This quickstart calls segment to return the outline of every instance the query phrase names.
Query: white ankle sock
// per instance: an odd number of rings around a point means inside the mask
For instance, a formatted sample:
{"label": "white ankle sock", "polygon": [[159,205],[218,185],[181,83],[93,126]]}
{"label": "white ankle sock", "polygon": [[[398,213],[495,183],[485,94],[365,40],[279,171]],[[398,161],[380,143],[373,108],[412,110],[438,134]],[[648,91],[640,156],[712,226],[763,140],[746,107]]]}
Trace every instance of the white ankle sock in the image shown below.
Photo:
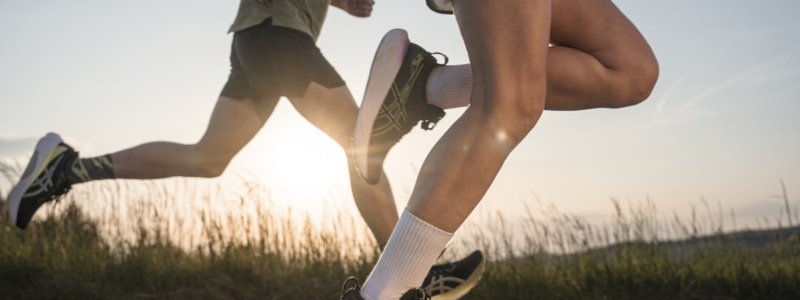
{"label": "white ankle sock", "polygon": [[462,65],[443,66],[435,68],[430,75],[426,87],[426,95],[428,100],[428,104],[434,105],[443,109],[455,108],[468,106],[470,100],[472,88],[472,74],[470,64]]}
{"label": "white ankle sock", "polygon": [[402,214],[378,262],[362,288],[361,293],[362,297],[367,300],[375,300],[398,299],[410,289],[420,287],[431,267],[454,234],[449,233],[431,225],[413,215],[406,209]]}

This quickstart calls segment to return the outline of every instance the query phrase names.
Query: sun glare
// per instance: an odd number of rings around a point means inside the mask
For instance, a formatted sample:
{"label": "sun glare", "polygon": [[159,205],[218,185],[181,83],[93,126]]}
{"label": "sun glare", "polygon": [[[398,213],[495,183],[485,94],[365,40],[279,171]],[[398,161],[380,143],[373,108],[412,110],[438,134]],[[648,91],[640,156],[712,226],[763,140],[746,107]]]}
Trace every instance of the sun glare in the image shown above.
{"label": "sun glare", "polygon": [[282,133],[275,139],[276,143],[272,143],[268,146],[270,155],[266,156],[260,167],[276,176],[280,180],[292,188],[300,190],[316,189],[313,183],[321,181],[331,181],[341,179],[342,171],[346,171],[346,165],[344,153],[337,145],[322,134],[305,133],[301,135],[297,131],[290,133]]}
{"label": "sun glare", "polygon": [[320,201],[339,200],[331,198],[350,197],[349,179],[344,152],[333,140],[298,116],[284,114],[265,127],[246,148],[241,155],[238,168],[253,173],[270,192],[277,202],[284,202],[293,206],[322,205]]}

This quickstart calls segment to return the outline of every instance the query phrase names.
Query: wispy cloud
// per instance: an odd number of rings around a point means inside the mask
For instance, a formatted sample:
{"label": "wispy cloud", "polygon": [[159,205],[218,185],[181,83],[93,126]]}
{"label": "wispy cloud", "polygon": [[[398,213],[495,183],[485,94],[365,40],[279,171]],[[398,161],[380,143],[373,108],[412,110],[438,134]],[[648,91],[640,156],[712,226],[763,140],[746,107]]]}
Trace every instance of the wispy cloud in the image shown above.
{"label": "wispy cloud", "polygon": [[651,124],[656,124],[659,120],[667,103],[672,98],[675,91],[683,87],[683,84],[687,77],[687,74],[682,74],[678,79],[668,86],[662,96],[658,99],[656,104],[655,113],[652,119]]}
{"label": "wispy cloud", "polygon": [[[793,52],[787,52],[782,55],[774,56],[759,63],[752,64],[726,76],[720,76],[715,84],[701,86],[695,83],[692,76],[696,71],[687,72],[681,75],[668,86],[656,101],[653,116],[650,123],[651,127],[673,127],[702,118],[721,115],[740,111],[754,105],[762,105],[766,101],[777,99],[784,99],[800,91],[800,87],[794,84],[800,77],[800,70],[798,66],[797,55]],[[725,104],[713,109],[697,109],[704,102],[726,99]],[[757,97],[751,96],[754,89],[760,91]],[[692,91],[700,91],[691,96],[687,97],[684,95],[691,95]]]}
{"label": "wispy cloud", "polygon": [[749,83],[760,82],[765,82],[786,76],[794,72],[786,68],[791,54],[787,54],[776,56],[763,62],[755,64],[728,77],[724,80],[714,85],[708,87],[702,92],[693,97],[689,98],[681,107],[682,110],[688,110],[693,109],[696,105],[700,103],[716,97],[720,94]]}

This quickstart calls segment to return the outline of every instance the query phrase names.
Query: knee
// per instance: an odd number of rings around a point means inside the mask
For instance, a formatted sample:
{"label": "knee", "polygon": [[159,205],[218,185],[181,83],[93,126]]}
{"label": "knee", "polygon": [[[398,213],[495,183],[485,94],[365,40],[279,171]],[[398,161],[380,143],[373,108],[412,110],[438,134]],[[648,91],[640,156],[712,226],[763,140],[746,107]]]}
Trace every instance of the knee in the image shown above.
{"label": "knee", "polygon": [[619,90],[619,95],[616,96],[617,101],[612,102],[611,108],[620,108],[638,104],[649,98],[656,84],[659,73],[659,66],[654,58],[645,61],[624,74],[624,78],[622,82],[622,86]]}
{"label": "knee", "polygon": [[223,173],[227,166],[227,162],[223,163],[206,162],[196,165],[196,177],[211,178],[219,177]]}
{"label": "knee", "polygon": [[196,177],[211,178],[220,176],[226,169],[232,157],[227,155],[223,155],[206,150],[200,149],[197,147],[192,147],[194,148],[190,157],[192,175]]}
{"label": "knee", "polygon": [[507,85],[498,89],[492,89],[497,92],[486,93],[484,99],[492,99],[474,107],[477,112],[488,126],[496,127],[497,134],[505,137],[516,143],[522,140],[534,127],[543,113],[545,100],[544,88],[537,88],[524,84],[519,84]]}

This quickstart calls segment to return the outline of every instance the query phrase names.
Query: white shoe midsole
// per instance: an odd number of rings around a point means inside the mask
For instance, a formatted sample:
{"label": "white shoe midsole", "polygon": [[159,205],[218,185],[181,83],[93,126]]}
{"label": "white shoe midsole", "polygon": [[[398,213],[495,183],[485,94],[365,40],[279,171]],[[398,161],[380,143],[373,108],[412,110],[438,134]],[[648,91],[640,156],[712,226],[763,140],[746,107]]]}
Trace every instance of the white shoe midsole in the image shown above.
{"label": "white shoe midsole", "polygon": [[36,146],[35,150],[26,170],[33,168],[32,171],[27,174],[23,174],[24,177],[15,185],[8,197],[9,205],[9,213],[12,223],[16,224],[20,204],[25,192],[30,186],[35,178],[45,169],[48,157],[51,153],[62,141],[61,137],[54,133],[49,133],[39,141]]}
{"label": "white shoe midsole", "polygon": [[383,38],[376,52],[371,69],[365,92],[357,118],[353,140],[353,150],[357,168],[364,179],[374,178],[379,174],[368,174],[369,153],[368,149],[373,125],[381,106],[389,91],[401,66],[409,44],[408,33],[403,29],[392,29]]}

